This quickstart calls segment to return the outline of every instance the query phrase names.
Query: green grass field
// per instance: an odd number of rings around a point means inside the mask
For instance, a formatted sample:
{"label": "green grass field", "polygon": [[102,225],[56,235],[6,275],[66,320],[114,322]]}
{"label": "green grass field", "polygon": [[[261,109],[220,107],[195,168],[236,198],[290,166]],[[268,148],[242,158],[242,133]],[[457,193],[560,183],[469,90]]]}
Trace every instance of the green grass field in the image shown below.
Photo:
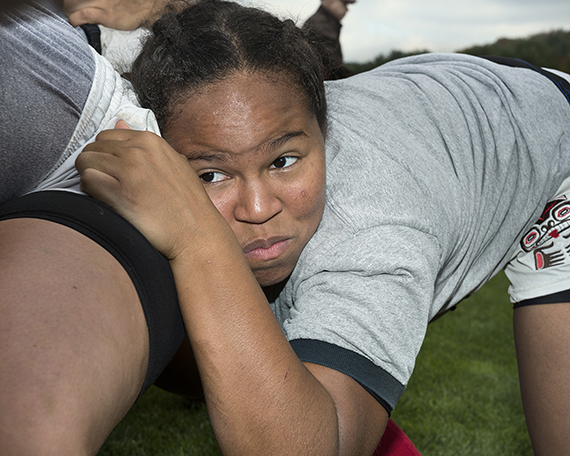
{"label": "green grass field", "polygon": [[[507,293],[507,280],[502,273],[462,304],[456,309],[430,325],[425,343],[409,386],[392,417],[406,432],[424,456],[531,456],[532,452],[525,425],[520,397],[512,332],[512,312]],[[153,387],[141,399],[111,435],[99,454],[109,456],[207,456],[220,454],[210,427],[205,406],[191,403]]]}
{"label": "green grass field", "polygon": [[392,417],[406,432],[424,456],[473,456],[477,455],[510,456],[529,456],[533,454],[525,423],[520,395],[512,329],[512,309],[507,292],[508,282],[504,275],[500,274],[457,308],[430,325],[426,339],[409,385]]}

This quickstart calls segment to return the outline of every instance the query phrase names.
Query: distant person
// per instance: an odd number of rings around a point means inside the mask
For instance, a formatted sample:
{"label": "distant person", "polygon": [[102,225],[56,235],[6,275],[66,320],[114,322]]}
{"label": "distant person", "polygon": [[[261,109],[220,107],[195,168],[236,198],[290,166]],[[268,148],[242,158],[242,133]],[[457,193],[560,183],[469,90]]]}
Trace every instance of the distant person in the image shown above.
{"label": "distant person", "polygon": [[345,78],[352,74],[350,70],[345,66],[340,41],[340,34],[342,26],[341,21],[348,12],[348,4],[356,3],[356,0],[321,0],[321,4],[316,12],[303,24],[303,29],[311,32],[316,35],[329,53],[326,60],[329,60],[330,68],[327,72],[326,79],[332,80]]}

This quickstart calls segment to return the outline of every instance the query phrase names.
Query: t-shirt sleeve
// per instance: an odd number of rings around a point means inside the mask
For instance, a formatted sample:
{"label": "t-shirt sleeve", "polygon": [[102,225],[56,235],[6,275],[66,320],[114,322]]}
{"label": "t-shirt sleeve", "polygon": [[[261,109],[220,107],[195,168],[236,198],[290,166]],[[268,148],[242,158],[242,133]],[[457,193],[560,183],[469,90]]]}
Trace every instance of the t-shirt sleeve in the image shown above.
{"label": "t-shirt sleeve", "polygon": [[424,338],[427,325],[434,310],[432,306],[435,280],[439,266],[439,246],[434,236],[406,227],[382,226],[360,232],[311,261],[313,270],[307,272],[295,291],[295,300],[283,328],[293,348],[302,361],[321,364],[344,373],[355,379],[390,411],[403,393],[414,367],[416,357]]}

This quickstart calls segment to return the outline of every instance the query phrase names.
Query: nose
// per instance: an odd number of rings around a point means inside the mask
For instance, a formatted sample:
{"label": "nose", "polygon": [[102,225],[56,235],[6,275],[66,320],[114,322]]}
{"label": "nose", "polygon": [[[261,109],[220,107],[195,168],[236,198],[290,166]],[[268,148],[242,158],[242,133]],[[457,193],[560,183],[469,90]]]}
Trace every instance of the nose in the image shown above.
{"label": "nose", "polygon": [[238,221],[248,223],[261,224],[271,219],[283,210],[282,203],[271,186],[261,180],[258,181],[243,183],[240,187],[234,211],[234,218]]}

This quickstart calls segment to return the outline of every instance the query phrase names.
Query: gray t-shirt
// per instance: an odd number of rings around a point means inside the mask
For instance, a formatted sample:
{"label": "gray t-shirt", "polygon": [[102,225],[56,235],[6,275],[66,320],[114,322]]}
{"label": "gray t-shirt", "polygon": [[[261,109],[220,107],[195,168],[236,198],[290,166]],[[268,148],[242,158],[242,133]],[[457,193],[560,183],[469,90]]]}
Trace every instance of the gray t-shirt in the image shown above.
{"label": "gray t-shirt", "polygon": [[73,134],[90,91],[95,70],[95,62],[87,44],[75,29],[54,14],[38,5],[24,6],[16,11],[0,15],[0,199],[0,203],[29,191],[48,174],[58,162]]}
{"label": "gray t-shirt", "polygon": [[272,306],[291,344],[302,360],[326,365],[354,377],[389,409],[394,407],[408,382],[429,321],[440,312],[456,304],[478,288],[503,267],[514,251],[519,238],[539,216],[545,203],[570,172],[570,105],[553,82],[533,70],[503,66],[475,57],[447,54],[430,54],[392,62],[374,71],[327,85],[330,119],[327,138],[327,203],[322,222],[304,251],[288,283]]}

